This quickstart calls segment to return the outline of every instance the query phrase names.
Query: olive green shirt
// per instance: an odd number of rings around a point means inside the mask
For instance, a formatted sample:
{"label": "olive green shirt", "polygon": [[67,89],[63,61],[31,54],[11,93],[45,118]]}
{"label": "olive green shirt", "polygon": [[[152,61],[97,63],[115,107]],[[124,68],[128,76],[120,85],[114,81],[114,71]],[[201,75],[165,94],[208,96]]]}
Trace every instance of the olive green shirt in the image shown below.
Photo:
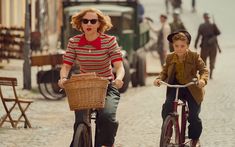
{"label": "olive green shirt", "polygon": [[185,75],[184,70],[185,72],[185,63],[184,65],[185,56],[184,56],[182,61],[180,61],[178,56],[175,54],[174,55],[173,59],[176,64],[175,65],[175,74],[176,74],[175,76],[177,80],[180,84],[186,84]]}

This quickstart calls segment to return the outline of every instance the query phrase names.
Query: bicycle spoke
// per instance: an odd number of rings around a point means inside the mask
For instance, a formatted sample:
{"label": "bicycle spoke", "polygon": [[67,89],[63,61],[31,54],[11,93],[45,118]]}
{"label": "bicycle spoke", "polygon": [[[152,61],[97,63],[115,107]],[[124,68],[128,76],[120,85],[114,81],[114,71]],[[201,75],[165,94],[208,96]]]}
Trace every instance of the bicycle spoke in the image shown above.
{"label": "bicycle spoke", "polygon": [[170,117],[167,117],[164,123],[162,128],[162,132],[160,142],[160,147],[175,147],[180,146],[179,143],[179,129],[176,124],[176,121],[174,117],[168,116]]}

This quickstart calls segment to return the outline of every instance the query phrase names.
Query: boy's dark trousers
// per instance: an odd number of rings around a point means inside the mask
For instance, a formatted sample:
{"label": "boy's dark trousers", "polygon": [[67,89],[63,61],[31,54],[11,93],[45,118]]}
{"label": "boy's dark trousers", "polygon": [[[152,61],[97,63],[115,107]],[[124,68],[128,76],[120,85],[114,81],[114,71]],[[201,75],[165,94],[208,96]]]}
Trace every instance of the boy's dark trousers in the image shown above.
{"label": "boy's dark trousers", "polygon": [[[201,104],[197,104],[193,97],[188,89],[189,88],[180,88],[179,90],[179,94],[178,98],[181,99],[186,100],[188,104],[189,110],[189,115],[188,120],[189,124],[188,129],[188,135],[190,139],[199,139],[200,136],[202,131],[202,123],[200,118],[199,117],[200,110],[201,106]],[[169,113],[173,111],[173,109],[172,102],[174,101],[176,94],[176,88],[169,88],[168,86],[167,91],[166,98],[165,102],[162,107],[162,117],[164,121],[165,119]],[[172,84],[180,84],[176,82]]]}

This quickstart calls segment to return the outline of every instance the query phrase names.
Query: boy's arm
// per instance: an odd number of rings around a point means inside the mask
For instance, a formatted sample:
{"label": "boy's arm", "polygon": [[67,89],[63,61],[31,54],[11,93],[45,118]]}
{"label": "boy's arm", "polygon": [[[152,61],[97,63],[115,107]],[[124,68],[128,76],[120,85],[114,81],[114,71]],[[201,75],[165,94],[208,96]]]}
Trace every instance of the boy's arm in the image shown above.
{"label": "boy's arm", "polygon": [[209,72],[204,62],[201,58],[199,54],[196,55],[197,61],[197,65],[196,63],[197,68],[199,71],[200,79],[204,80],[206,85],[207,83],[209,75]]}

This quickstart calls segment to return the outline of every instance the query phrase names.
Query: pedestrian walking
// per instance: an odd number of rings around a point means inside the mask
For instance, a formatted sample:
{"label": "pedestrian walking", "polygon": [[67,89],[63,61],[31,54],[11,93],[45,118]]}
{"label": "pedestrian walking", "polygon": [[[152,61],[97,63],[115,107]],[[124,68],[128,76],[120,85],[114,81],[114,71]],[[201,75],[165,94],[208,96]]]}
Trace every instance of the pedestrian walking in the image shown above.
{"label": "pedestrian walking", "polygon": [[[172,33],[167,37],[168,41],[172,43],[175,51],[167,55],[166,59],[166,63],[163,68],[158,77],[154,81],[154,86],[160,86],[160,81],[164,81],[170,84],[185,84],[191,82],[193,78],[198,78],[198,85],[194,85],[184,88],[179,89],[179,97],[182,99],[187,101],[189,108],[189,113],[188,120],[189,124],[188,131],[188,136],[191,140],[190,142],[190,146],[195,147],[200,144],[199,140],[202,130],[202,124],[201,120],[199,116],[201,105],[204,95],[204,87],[207,83],[208,79],[208,71],[205,64],[201,58],[200,55],[195,52],[192,52],[189,48],[190,43],[191,39],[191,35],[186,31],[177,31],[179,32]],[[176,88],[167,88],[165,104],[164,102],[162,109],[162,115],[163,121],[169,113],[172,112],[173,106],[173,102],[175,98],[176,92]]]}
{"label": "pedestrian walking", "polygon": [[140,1],[141,0],[127,0],[127,2],[136,2],[137,4],[137,10],[138,18],[138,22],[142,22],[144,18],[145,9],[143,5]]}
{"label": "pedestrian walking", "polygon": [[[105,100],[105,105],[104,109],[98,111],[99,114],[97,118],[96,117],[97,136],[96,140],[98,145],[97,147],[105,146],[106,147],[113,147],[114,142],[116,134],[118,127],[118,123],[116,119],[116,113],[120,97],[120,94],[117,88],[121,88],[123,84],[123,78],[125,73],[122,61],[122,56],[117,42],[115,37],[105,34],[105,31],[109,30],[112,26],[111,20],[109,16],[103,14],[100,10],[92,8],[87,8],[72,16],[71,25],[77,30],[82,32],[82,34],[74,36],[70,38],[67,47],[66,53],[64,54],[63,63],[60,73],[60,79],[58,83],[62,89],[64,84],[68,77],[69,72],[72,66],[77,61],[79,65],[80,72],[83,73],[95,72],[97,76],[110,78],[111,77],[114,84],[109,84],[107,91],[107,97]],[[83,111],[75,111],[74,136],[78,125],[82,121],[83,117]],[[114,78],[111,64],[115,68],[116,72],[116,78]],[[72,147],[73,142],[72,140],[71,145]]]}
{"label": "pedestrian walking", "polygon": [[182,0],[171,0],[171,4],[172,4],[173,11],[177,9],[182,10]]}
{"label": "pedestrian walking", "polygon": [[161,26],[160,30],[155,30],[155,34],[156,33],[158,37],[157,36],[157,41],[155,47],[158,53],[160,58],[161,66],[163,66],[164,65],[167,52],[169,49],[169,44],[167,40],[167,37],[170,33],[171,32],[169,23],[167,21],[167,16],[165,14],[161,14],[160,17]]}
{"label": "pedestrian walking", "polygon": [[141,22],[142,22],[144,18],[145,10],[143,4],[138,0],[136,0],[137,4],[138,16],[138,21]]}
{"label": "pedestrian walking", "polygon": [[213,71],[215,67],[216,58],[217,54],[217,50],[219,50],[219,52],[221,52],[220,48],[218,44],[217,36],[220,35],[220,31],[216,25],[216,24],[211,22],[210,19],[209,13],[203,13],[204,23],[200,24],[195,42],[195,46],[194,44],[195,49],[197,49],[198,42],[201,37],[201,45],[200,43],[201,50],[200,55],[203,60],[207,65],[207,59],[209,56],[210,79],[214,78],[213,77]]}
{"label": "pedestrian walking", "polygon": [[[186,29],[181,19],[180,18],[180,12],[177,10],[175,10],[173,14],[173,21],[170,23],[171,33],[173,33],[180,30],[186,30]],[[170,47],[170,52],[173,52],[174,50],[173,46],[170,42],[169,49]]]}
{"label": "pedestrian walking", "polygon": [[169,14],[169,4],[170,0],[165,0],[165,5],[166,13]]}
{"label": "pedestrian walking", "polygon": [[164,65],[167,52],[169,49],[169,45],[167,40],[167,36],[170,34],[171,30],[170,31],[170,26],[167,20],[168,19],[166,15],[162,14],[160,16],[161,27],[159,31],[158,31],[157,48],[158,51],[160,56],[160,61],[162,66]]}
{"label": "pedestrian walking", "polygon": [[171,6],[173,11],[176,10],[178,10],[182,11],[182,0],[165,0],[165,5],[166,13],[169,14],[169,2]]}
{"label": "pedestrian walking", "polygon": [[192,0],[191,7],[192,5],[192,12],[196,12],[196,0]]}

